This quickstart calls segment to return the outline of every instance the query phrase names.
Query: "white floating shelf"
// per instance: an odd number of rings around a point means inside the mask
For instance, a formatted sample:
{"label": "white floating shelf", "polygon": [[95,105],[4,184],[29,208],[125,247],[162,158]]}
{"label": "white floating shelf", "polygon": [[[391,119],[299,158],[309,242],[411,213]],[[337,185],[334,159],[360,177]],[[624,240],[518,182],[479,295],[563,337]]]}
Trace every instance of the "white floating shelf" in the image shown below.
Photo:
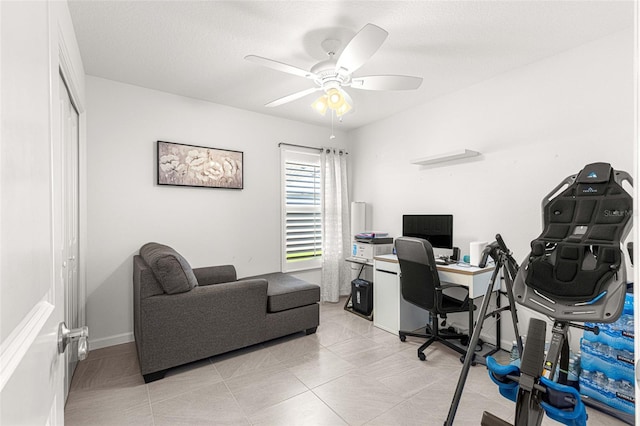
{"label": "white floating shelf", "polygon": [[475,151],[466,149],[461,149],[454,151],[450,152],[417,159],[411,161],[411,164],[422,165],[427,165],[437,163],[451,161],[466,158],[474,157],[480,155],[480,152]]}

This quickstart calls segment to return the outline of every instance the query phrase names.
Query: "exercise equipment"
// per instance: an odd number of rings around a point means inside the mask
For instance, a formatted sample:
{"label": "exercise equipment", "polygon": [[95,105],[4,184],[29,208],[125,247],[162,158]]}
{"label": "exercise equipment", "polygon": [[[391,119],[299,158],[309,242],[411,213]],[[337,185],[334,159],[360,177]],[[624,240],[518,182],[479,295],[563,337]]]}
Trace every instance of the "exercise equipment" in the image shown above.
{"label": "exercise equipment", "polygon": [[[621,247],[631,229],[632,197],[623,187],[624,182],[634,185],[628,173],[613,169],[609,163],[593,163],[585,166],[578,174],[567,177],[542,200],[544,230],[531,244],[531,251],[518,271],[514,282],[513,293],[518,303],[553,319],[552,335],[548,352],[544,354],[546,322],[535,318],[530,321],[526,346],[519,366],[502,366],[490,358],[487,362],[491,378],[499,387],[502,395],[516,402],[515,425],[539,426],[545,413],[551,418],[564,424],[577,426],[586,424],[586,409],[576,390],[566,385],[569,350],[566,333],[570,326],[589,330],[598,333],[598,327],[587,327],[576,322],[612,323],[619,317],[623,309],[627,282],[625,257]],[[485,411],[481,424],[487,426],[505,425],[510,424]],[[559,366],[558,382],[554,382],[553,378]]]}

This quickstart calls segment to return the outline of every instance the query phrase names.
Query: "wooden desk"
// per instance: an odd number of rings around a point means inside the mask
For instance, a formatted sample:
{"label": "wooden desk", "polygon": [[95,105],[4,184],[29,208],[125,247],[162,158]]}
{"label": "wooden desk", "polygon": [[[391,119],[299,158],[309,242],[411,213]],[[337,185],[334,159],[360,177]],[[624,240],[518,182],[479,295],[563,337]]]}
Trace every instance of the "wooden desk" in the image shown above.
{"label": "wooden desk", "polygon": [[[429,321],[429,313],[422,309],[404,300],[401,295],[399,275],[400,269],[396,255],[379,255],[374,258],[374,314],[373,322],[375,326],[395,334],[400,330],[415,330],[425,326]],[[437,265],[440,281],[468,286],[471,299],[484,296],[489,285],[494,267],[481,268],[468,266],[452,265]]]}

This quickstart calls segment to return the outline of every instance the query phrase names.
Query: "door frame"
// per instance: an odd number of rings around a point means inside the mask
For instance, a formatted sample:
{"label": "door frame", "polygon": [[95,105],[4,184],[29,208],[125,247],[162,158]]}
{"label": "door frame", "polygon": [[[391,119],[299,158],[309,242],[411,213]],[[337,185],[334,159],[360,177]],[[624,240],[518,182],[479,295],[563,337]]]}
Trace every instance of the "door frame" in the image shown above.
{"label": "door frame", "polygon": [[[56,143],[60,147],[62,155],[66,155],[64,146],[65,142],[61,140],[57,141],[53,138],[60,138],[61,133],[59,128],[62,115],[59,103],[60,93],[63,89],[68,93],[70,100],[78,114],[77,180],[78,188],[77,196],[78,234],[78,250],[77,269],[78,291],[78,327],[86,326],[86,222],[86,108],[84,98],[84,71],[80,68],[81,75],[74,66],[75,60],[68,48],[69,42],[73,47],[77,45],[74,34],[65,34],[64,25],[52,25],[57,31],[57,37],[52,37],[57,45],[52,45],[52,52],[57,52],[57,67],[52,67],[51,73],[52,133],[52,149],[55,149]],[[61,279],[58,270],[63,260],[56,244],[54,252],[56,279]],[[53,165],[54,175],[58,172],[58,179],[53,179],[54,183],[65,185],[62,171],[54,169],[64,164],[57,160]],[[70,382],[73,371],[68,370],[67,355],[65,355],[64,369],[65,397],[66,403],[66,384]],[[54,203],[59,200],[54,199],[62,193],[61,188],[53,188]],[[54,217],[55,224],[66,218],[60,217]],[[67,306],[67,299],[63,297],[65,313]],[[55,208],[54,214],[61,214],[60,208]],[[75,325],[67,324],[70,328]]]}
{"label": "door frame", "polygon": [[[87,184],[86,175],[86,107],[84,97],[84,69],[79,70],[83,73],[78,74],[73,64],[78,63],[79,57],[75,62],[67,46],[69,42],[65,39],[69,37],[57,25],[58,31],[57,43],[58,63],[57,71],[64,81],[71,100],[77,111],[79,120],[78,125],[78,219],[79,250],[78,269],[79,291],[79,312],[80,326],[86,325],[86,243],[87,218],[86,203],[86,188]],[[52,69],[52,89],[55,85],[58,90],[63,90],[57,82],[56,73]],[[52,93],[52,103],[56,103],[60,93]],[[70,42],[77,46],[75,35],[70,35],[74,38]],[[58,120],[61,112],[56,110]]]}

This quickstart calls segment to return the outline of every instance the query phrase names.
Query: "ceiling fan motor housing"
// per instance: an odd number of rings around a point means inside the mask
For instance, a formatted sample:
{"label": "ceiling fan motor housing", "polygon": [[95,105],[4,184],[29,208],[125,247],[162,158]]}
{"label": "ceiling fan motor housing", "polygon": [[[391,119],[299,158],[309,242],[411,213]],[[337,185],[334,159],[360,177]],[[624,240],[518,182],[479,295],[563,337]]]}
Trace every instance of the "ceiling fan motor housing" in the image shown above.
{"label": "ceiling fan motor housing", "polygon": [[311,73],[316,75],[317,77],[314,81],[325,91],[331,88],[337,88],[344,85],[348,85],[351,80],[351,75],[344,70],[344,72],[336,69],[336,60],[332,58],[321,62],[313,66],[310,71]]}

